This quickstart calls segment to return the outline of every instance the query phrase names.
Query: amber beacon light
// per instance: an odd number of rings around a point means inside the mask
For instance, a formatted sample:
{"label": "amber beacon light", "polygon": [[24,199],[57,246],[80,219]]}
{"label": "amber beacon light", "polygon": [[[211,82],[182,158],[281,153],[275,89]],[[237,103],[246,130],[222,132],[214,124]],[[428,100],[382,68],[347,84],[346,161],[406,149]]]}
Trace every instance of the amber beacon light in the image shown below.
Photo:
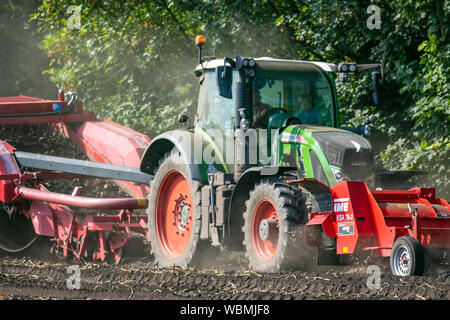
{"label": "amber beacon light", "polygon": [[205,42],[205,37],[202,35],[197,35],[195,42],[198,49],[198,63],[201,64],[202,62],[202,47]]}
{"label": "amber beacon light", "polygon": [[202,46],[205,42],[205,37],[202,35],[197,35],[195,42],[197,46]]}

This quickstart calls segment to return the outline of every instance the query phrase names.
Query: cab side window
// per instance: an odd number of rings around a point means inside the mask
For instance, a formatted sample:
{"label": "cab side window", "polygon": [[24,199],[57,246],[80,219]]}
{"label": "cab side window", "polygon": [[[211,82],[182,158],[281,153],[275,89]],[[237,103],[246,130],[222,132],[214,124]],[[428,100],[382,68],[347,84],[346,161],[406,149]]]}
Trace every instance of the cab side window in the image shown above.
{"label": "cab side window", "polygon": [[[235,99],[234,95],[236,91],[236,81],[234,81],[232,89],[232,98],[230,99],[220,96],[218,89],[214,71],[207,71],[204,76],[204,80],[201,87],[199,97],[198,120],[201,124],[201,126],[204,130],[213,129],[219,129],[225,134],[227,129],[231,129],[234,127],[235,105]],[[237,79],[238,77],[237,72],[234,70],[233,79]]]}

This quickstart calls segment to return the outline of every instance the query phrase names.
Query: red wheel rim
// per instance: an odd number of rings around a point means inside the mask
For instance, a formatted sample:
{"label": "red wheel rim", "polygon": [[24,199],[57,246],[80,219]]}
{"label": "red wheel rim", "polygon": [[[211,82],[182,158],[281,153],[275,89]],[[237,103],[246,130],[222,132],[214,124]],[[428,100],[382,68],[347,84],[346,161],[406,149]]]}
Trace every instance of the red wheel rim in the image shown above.
{"label": "red wheel rim", "polygon": [[279,235],[278,231],[266,240],[263,240],[260,235],[260,225],[263,220],[273,220],[278,221],[278,215],[276,210],[274,206],[270,201],[266,200],[260,201],[255,209],[252,221],[252,239],[254,248],[257,255],[260,260],[266,261],[270,260],[275,254],[277,248]]}
{"label": "red wheel rim", "polygon": [[167,255],[173,258],[180,256],[185,251],[188,246],[192,231],[193,221],[193,214],[192,195],[190,191],[189,183],[181,173],[176,171],[171,171],[164,179],[159,190],[156,205],[156,229],[158,238],[162,248]]}

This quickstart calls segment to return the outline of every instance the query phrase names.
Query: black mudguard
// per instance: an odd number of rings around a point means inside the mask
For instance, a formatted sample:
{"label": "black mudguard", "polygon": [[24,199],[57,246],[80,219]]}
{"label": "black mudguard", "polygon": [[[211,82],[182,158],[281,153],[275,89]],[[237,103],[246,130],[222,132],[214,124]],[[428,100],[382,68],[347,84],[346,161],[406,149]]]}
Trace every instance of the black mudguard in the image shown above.
{"label": "black mudguard", "polygon": [[192,132],[185,130],[173,130],[161,134],[157,136],[152,140],[142,156],[140,168],[141,171],[150,174],[154,174],[155,169],[159,166],[159,161],[163,158],[165,154],[176,148],[181,154],[184,162],[187,166],[193,180],[202,181],[202,176],[200,166],[202,163],[202,148],[198,154],[194,151],[194,140],[197,136]]}

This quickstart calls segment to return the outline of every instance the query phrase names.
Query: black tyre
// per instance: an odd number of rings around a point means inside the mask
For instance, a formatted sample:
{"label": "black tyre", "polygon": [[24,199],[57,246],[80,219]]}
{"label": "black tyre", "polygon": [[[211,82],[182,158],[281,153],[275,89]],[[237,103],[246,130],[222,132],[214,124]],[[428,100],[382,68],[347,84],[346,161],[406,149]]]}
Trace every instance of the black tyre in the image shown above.
{"label": "black tyre", "polygon": [[10,255],[18,255],[30,252],[34,245],[48,238],[38,236],[35,232],[31,219],[19,212],[15,212],[10,215],[5,208],[12,209],[7,205],[0,201],[0,253]]}
{"label": "black tyre", "polygon": [[323,231],[321,233],[322,239],[321,243],[318,248],[317,251],[317,264],[320,265],[339,265],[340,263],[340,256],[336,254],[336,238],[332,238],[328,237]]}
{"label": "black tyre", "polygon": [[244,236],[244,244],[250,267],[254,270],[264,272],[274,272],[284,269],[295,269],[308,265],[313,260],[313,254],[311,250],[306,244],[304,237],[304,225],[308,220],[309,208],[306,204],[306,197],[301,190],[295,185],[288,184],[277,178],[268,178],[260,181],[250,193],[250,197],[246,204],[246,210],[244,214],[244,224],[243,228]]}
{"label": "black tyre", "polygon": [[394,275],[401,276],[407,276],[422,275],[424,271],[424,252],[422,247],[417,239],[407,236],[402,236],[396,240],[392,249],[390,259],[390,264],[391,270]]}
{"label": "black tyre", "polygon": [[189,171],[183,162],[179,152],[171,152],[162,159],[153,179],[150,184],[149,205],[147,209],[148,219],[149,239],[151,246],[151,251],[157,264],[162,267],[173,266],[186,266],[193,263],[199,253],[197,249],[199,242],[201,211],[201,183],[192,180]]}

